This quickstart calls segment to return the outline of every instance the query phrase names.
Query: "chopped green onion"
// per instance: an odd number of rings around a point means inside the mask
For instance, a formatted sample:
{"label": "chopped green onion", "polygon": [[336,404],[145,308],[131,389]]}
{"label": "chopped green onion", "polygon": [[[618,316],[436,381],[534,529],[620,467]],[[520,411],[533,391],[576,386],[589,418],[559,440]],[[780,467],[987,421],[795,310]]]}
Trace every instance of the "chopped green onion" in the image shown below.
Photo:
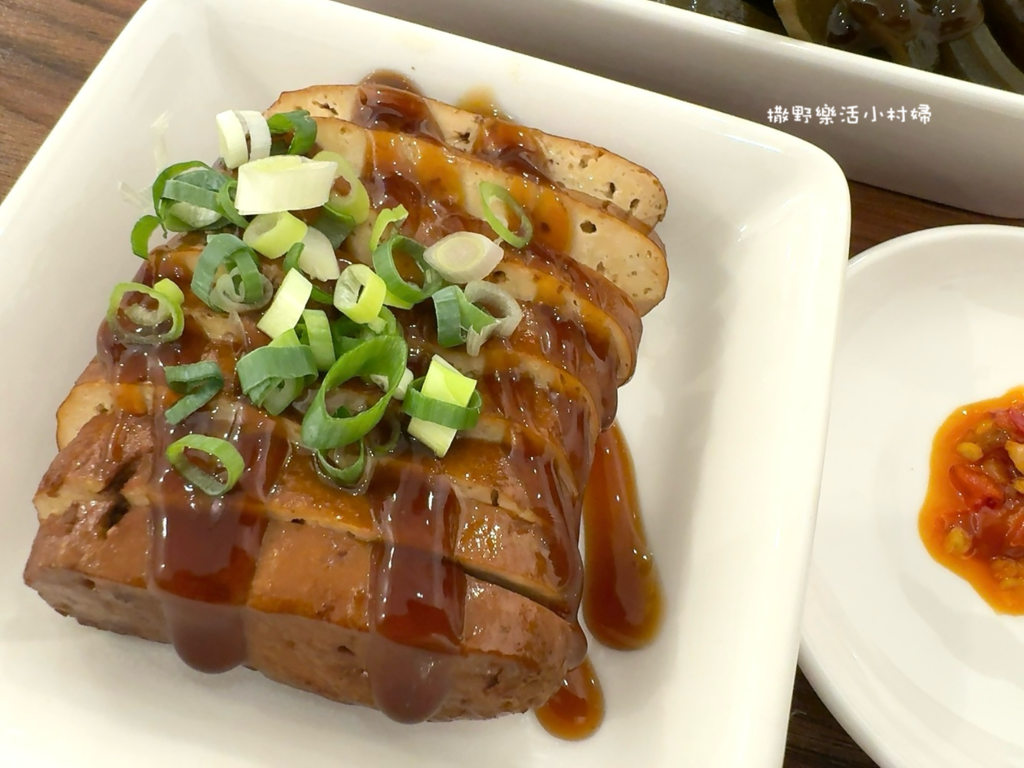
{"label": "chopped green onion", "polygon": [[499,286],[485,281],[472,281],[466,285],[464,292],[466,299],[474,305],[482,304],[493,312],[496,322],[481,328],[468,328],[466,346],[468,354],[475,356],[478,354],[483,343],[492,335],[510,337],[523,319],[523,312],[517,301],[505,290]]}
{"label": "chopped green onion", "polygon": [[[197,174],[203,174],[205,169],[189,171],[167,181],[162,199],[186,203],[215,213],[217,204],[216,190],[220,190],[220,185],[214,189],[210,189],[195,182]],[[224,177],[214,172],[215,176],[226,182]]]}
{"label": "chopped green onion", "polygon": [[184,294],[180,287],[175,282],[168,278],[163,278],[156,283],[153,287],[155,291],[169,298],[174,304],[181,305],[184,303]]}
{"label": "chopped green onion", "polygon": [[[439,274],[423,261],[424,248],[416,241],[403,236],[396,236],[379,245],[373,253],[372,260],[374,269],[384,281],[387,289],[397,299],[414,305],[433,295],[442,286],[442,280]],[[409,255],[423,274],[423,286],[404,281],[395,264],[393,251],[397,248]]]}
{"label": "chopped green onion", "polygon": [[285,255],[282,265],[283,272],[287,272],[298,267],[299,259],[304,247],[303,243],[297,242],[289,248]]}
{"label": "chopped green onion", "polygon": [[355,322],[365,324],[377,319],[381,311],[386,290],[385,281],[365,264],[352,264],[345,269],[336,283],[333,301],[335,307]]}
{"label": "chopped green onion", "polygon": [[374,252],[381,242],[386,227],[391,224],[400,225],[408,216],[408,212],[403,205],[398,205],[397,207],[389,209],[383,209],[377,216],[371,230],[370,241],[370,251]]}
{"label": "chopped green onion", "polygon": [[[320,472],[334,482],[343,487],[349,487],[357,485],[367,472],[369,465],[365,439],[360,439],[358,443],[359,447],[358,455],[347,464],[342,466],[338,465],[328,456],[328,452],[318,450],[314,452]],[[337,449],[329,453],[337,454],[341,449]]]}
{"label": "chopped green onion", "polygon": [[267,305],[273,296],[274,289],[272,283],[266,276],[259,274],[261,292],[256,300],[251,302],[245,301],[246,281],[237,265],[233,265],[231,270],[227,273],[219,276],[210,294],[210,306],[216,310],[229,313],[234,312],[239,313],[261,309]]}
{"label": "chopped green onion", "polygon": [[[166,450],[166,456],[173,468],[191,484],[209,496],[221,496],[233,488],[240,478],[245,468],[242,456],[232,444],[219,438],[195,434],[189,434],[170,444]],[[227,478],[222,480],[194,464],[186,454],[186,450],[193,450],[203,453],[219,462]]]}
{"label": "chopped green onion", "polygon": [[[367,339],[342,355],[328,371],[318,392],[302,422],[301,441],[306,447],[316,450],[326,450],[350,444],[364,437],[383,417],[388,403],[399,384],[406,368],[407,348],[403,339],[397,336],[383,336]],[[348,417],[331,416],[326,409],[326,395],[350,379],[359,376],[376,375],[385,375],[389,383],[388,389],[377,402],[365,410]]]}
{"label": "chopped green onion", "polygon": [[356,225],[355,221],[347,215],[334,211],[328,202],[312,225],[326,236],[334,250],[337,250],[351,233]]}
{"label": "chopped green onion", "polygon": [[382,307],[378,315],[378,321],[367,324],[373,332],[378,335],[396,335],[404,337],[404,331],[400,326],[394,314],[386,307]]}
{"label": "chopped green onion", "polygon": [[387,306],[399,309],[406,310],[413,308],[414,304],[399,299],[389,291],[387,291],[383,303]]}
{"label": "chopped green onion", "polygon": [[311,347],[300,343],[294,331],[288,331],[266,346],[255,349],[241,357],[235,367],[243,393],[256,405],[263,408],[273,415],[277,415],[284,411],[299,395],[309,379],[315,379],[317,372],[317,364]]}
{"label": "chopped green onion", "polygon": [[485,328],[497,324],[494,318],[468,301],[461,288],[451,285],[436,292],[432,298],[435,310],[438,343],[443,347],[453,347],[463,343],[467,340],[469,332],[474,331],[478,333],[483,332]]}
{"label": "chopped green onion", "polygon": [[239,227],[244,229],[248,227],[249,223],[237,210],[234,204],[234,196],[237,191],[237,181],[230,179],[217,191],[217,201],[218,209],[229,222]]}
{"label": "chopped green onion", "polygon": [[257,252],[270,259],[276,259],[286,254],[293,246],[301,241],[307,232],[307,224],[287,211],[257,215],[249,224],[243,235],[243,241]]}
{"label": "chopped green onion", "polygon": [[[427,373],[419,387],[417,394],[423,398],[464,408],[468,407],[471,412],[479,403],[473,396],[476,392],[476,381],[463,375],[440,356],[433,355]],[[413,416],[408,427],[408,433],[429,447],[440,457],[446,455],[458,429],[441,423]],[[429,414],[450,422],[461,417],[459,412],[444,412],[434,411],[432,404]],[[403,412],[409,406],[411,394],[416,387],[415,381],[406,394],[406,398],[403,404]],[[479,416],[479,406],[475,410]]]}
{"label": "chopped green onion", "polygon": [[326,162],[316,162],[295,155],[269,157],[244,164],[238,170],[238,187],[235,202],[236,208],[241,214],[246,215],[318,208],[327,202],[334,177],[335,164]]}
{"label": "chopped green onion", "polygon": [[271,116],[267,121],[268,128],[272,134],[283,134],[292,133],[293,135],[287,150],[287,155],[303,155],[311,149],[316,141],[317,131],[317,124],[308,111],[300,109]]}
{"label": "chopped green onion", "polygon": [[[304,244],[300,242],[293,245],[285,255],[282,265],[283,271],[286,273],[294,269],[298,269],[304,248]],[[333,301],[331,296],[313,284],[311,292],[310,300],[327,306],[331,306]]]}
{"label": "chopped green onion", "polygon": [[171,166],[163,171],[154,184],[154,210],[164,229],[172,231],[190,231],[223,225],[223,220],[230,214],[225,208],[225,201],[234,223],[245,226],[245,221],[239,216],[230,199],[230,189],[224,190],[231,180],[221,173],[202,163],[192,161]]}
{"label": "chopped green onion", "polygon": [[271,134],[266,120],[258,111],[236,111],[230,110],[218,114],[215,119],[218,132],[220,154],[227,168],[233,169],[250,160],[260,159],[269,155],[271,148]]}
{"label": "chopped green onion", "polygon": [[191,169],[202,168],[210,170],[208,165],[200,161],[187,161],[179,163],[172,164],[159,173],[152,186],[153,209],[159,214],[159,207],[163,198],[164,189],[167,182],[171,179]]}
{"label": "chopped green onion", "polygon": [[302,239],[303,249],[298,258],[298,266],[305,274],[314,279],[325,281],[338,279],[341,272],[333,246],[327,236],[314,227],[309,227]]}
{"label": "chopped green onion", "polygon": [[[503,240],[516,248],[524,248],[532,238],[533,232],[532,224],[525,211],[513,198],[507,189],[491,182],[481,182],[479,187],[482,201],[484,218],[498,236]],[[521,233],[513,233],[505,222],[502,222],[492,207],[492,201],[496,199],[505,205],[506,212],[511,211],[519,220],[519,229]]]}
{"label": "chopped green onion", "polygon": [[221,370],[215,361],[207,360],[196,363],[174,366],[166,366],[164,370],[167,383],[171,390],[184,396],[166,410],[164,415],[167,422],[175,425],[212,400],[222,388],[224,382]]}
{"label": "chopped green onion", "polygon": [[322,161],[331,161],[337,163],[337,169],[335,179],[342,178],[349,184],[350,190],[345,196],[332,191],[327,207],[331,210],[347,217],[356,225],[363,223],[368,219],[370,206],[369,196],[353,167],[344,157],[337,153],[326,151],[321,151],[312,159]]}
{"label": "chopped green onion", "polygon": [[482,406],[482,399],[478,391],[473,391],[466,407],[423,395],[421,389],[425,380],[425,376],[410,382],[402,407],[403,412],[415,418],[455,430],[471,429],[478,422]]}
{"label": "chopped green onion", "polygon": [[302,324],[308,344],[313,354],[318,369],[325,371],[329,369],[336,360],[331,325],[325,312],[317,309],[305,309],[302,314]]}
{"label": "chopped green onion", "polygon": [[144,259],[148,258],[149,252],[149,242],[153,233],[160,225],[160,219],[153,215],[144,215],[137,221],[132,230],[130,240],[133,253],[140,258]]}
{"label": "chopped green onion", "polygon": [[486,277],[494,270],[503,257],[504,253],[501,247],[482,234],[464,231],[448,235],[427,248],[424,254],[425,261],[438,271],[446,281],[457,284],[463,284]]}
{"label": "chopped green onion", "polygon": [[[217,287],[217,299],[244,304],[248,307],[254,307],[266,298],[267,290],[253,252],[244,242],[234,235],[222,233],[209,236],[205,247],[196,264],[191,283],[192,292],[207,306],[220,311],[229,311],[228,307],[221,308],[217,305],[213,293]],[[222,266],[226,269],[227,282],[221,282],[217,275]]]}
{"label": "chopped green onion", "polygon": [[[409,386],[413,381],[413,372],[407,367],[393,396],[397,400],[402,401],[405,397]],[[387,390],[389,383],[386,377],[382,375],[371,375],[369,379],[383,390]]]}
{"label": "chopped green onion", "polygon": [[268,310],[257,324],[257,328],[273,338],[276,338],[285,332],[294,328],[301,316],[310,298],[313,286],[299,270],[293,269],[286,274]]}
{"label": "chopped green onion", "polygon": [[[402,433],[401,423],[395,413],[389,411],[369,435],[368,439],[370,451],[375,455],[382,455],[391,452],[397,445]],[[387,439],[383,441],[378,440],[379,433],[383,425],[388,426]]]}
{"label": "chopped green onion", "polygon": [[[106,317],[107,323],[115,337],[123,343],[146,344],[153,345],[176,340],[181,336],[184,326],[184,314],[182,309],[183,295],[179,287],[168,279],[163,279],[151,288],[140,283],[128,282],[120,283],[115,286],[110,298]],[[148,309],[138,304],[128,305],[124,310],[125,316],[138,327],[146,330],[142,332],[125,327],[120,319],[122,299],[129,293],[141,293],[157,302],[156,309]],[[169,329],[161,333],[156,332],[157,327],[169,321],[171,325]]]}

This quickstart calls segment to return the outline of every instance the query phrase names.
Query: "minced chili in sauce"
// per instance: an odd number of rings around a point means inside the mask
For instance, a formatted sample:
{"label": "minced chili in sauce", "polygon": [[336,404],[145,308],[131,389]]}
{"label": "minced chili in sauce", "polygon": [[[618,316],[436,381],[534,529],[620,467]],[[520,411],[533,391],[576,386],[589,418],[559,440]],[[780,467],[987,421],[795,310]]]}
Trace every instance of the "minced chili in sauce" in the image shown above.
{"label": "minced chili in sauce", "polygon": [[931,458],[929,488],[919,516],[919,529],[922,540],[934,559],[969,582],[986,602],[999,613],[1024,614],[1024,391],[1023,387],[1011,390],[1001,397],[970,404],[957,409],[941,426],[935,437]]}

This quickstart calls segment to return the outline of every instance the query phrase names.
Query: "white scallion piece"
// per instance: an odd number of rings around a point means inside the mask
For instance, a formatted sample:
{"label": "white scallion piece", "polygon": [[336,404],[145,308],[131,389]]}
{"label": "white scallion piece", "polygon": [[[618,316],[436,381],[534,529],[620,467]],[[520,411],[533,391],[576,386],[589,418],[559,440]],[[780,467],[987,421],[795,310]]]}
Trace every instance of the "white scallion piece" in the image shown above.
{"label": "white scallion piece", "polygon": [[257,111],[238,111],[228,110],[217,115],[215,119],[218,132],[220,154],[227,168],[234,169],[251,160],[259,160],[269,156],[271,148],[271,135],[266,119]]}
{"label": "white scallion piece", "polygon": [[341,272],[335,252],[328,237],[314,227],[309,227],[301,241],[303,245],[303,249],[299,257],[298,266],[306,274],[315,279],[326,281],[335,280],[340,276]]}
{"label": "white scallion piece", "polygon": [[462,285],[474,280],[480,280],[493,272],[505,254],[500,246],[485,236],[475,232],[456,232],[443,238],[426,249],[424,259],[446,280],[451,283]]}
{"label": "white scallion piece", "polygon": [[258,329],[275,339],[282,334],[294,328],[300,319],[312,292],[312,284],[299,270],[293,269],[287,273],[270,306],[257,325]]}
{"label": "white scallion piece", "polygon": [[285,211],[304,210],[320,207],[328,201],[335,176],[336,164],[332,162],[312,161],[297,155],[279,155],[251,161],[238,167],[238,185],[235,202],[238,212],[244,216]]}

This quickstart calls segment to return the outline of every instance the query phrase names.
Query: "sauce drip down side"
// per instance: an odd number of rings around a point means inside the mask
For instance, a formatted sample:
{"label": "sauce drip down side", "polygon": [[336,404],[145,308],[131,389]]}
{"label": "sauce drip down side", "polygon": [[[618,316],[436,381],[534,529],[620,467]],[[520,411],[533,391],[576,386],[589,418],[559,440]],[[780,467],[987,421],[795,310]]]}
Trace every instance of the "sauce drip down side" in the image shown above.
{"label": "sauce drip down side", "polygon": [[583,663],[568,672],[559,690],[543,705],[535,711],[536,716],[543,727],[554,736],[567,740],[581,740],[593,734],[600,726],[603,721],[605,712],[603,691],[594,669],[589,659],[585,659]]}
{"label": "sauce drip down side", "polygon": [[620,429],[616,424],[600,435],[583,506],[586,561],[586,586],[583,603],[583,613],[587,626],[599,642],[609,647],[621,650],[634,650],[648,645],[657,634],[663,616],[663,598],[659,574],[645,535],[631,457]]}
{"label": "sauce drip down side", "polygon": [[[651,644],[660,629],[664,602],[659,576],[644,533],[632,462],[627,445],[619,427],[615,424],[600,435],[583,503],[583,520],[586,549],[586,578],[583,599],[584,618],[594,637],[605,646],[620,650],[635,650]],[[554,735],[566,739],[582,739],[595,732],[604,718],[604,698],[595,670],[588,659],[567,674],[562,686],[548,702],[536,711],[537,718],[544,728]]]}

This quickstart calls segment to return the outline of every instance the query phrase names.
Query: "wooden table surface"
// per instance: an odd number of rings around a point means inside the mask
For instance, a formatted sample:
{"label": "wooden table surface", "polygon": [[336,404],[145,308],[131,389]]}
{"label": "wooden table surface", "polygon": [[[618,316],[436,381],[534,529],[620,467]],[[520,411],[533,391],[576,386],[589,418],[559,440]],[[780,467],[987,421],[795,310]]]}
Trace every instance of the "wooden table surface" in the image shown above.
{"label": "wooden table surface", "polygon": [[[0,201],[5,196],[25,166],[128,19],[141,4],[141,0],[0,0]],[[898,235],[933,226],[968,223],[989,223],[999,221],[851,182],[853,213],[851,255]],[[798,672],[796,676],[785,763],[786,768],[861,768],[875,765],[841,728],[816,695],[804,676]]]}

